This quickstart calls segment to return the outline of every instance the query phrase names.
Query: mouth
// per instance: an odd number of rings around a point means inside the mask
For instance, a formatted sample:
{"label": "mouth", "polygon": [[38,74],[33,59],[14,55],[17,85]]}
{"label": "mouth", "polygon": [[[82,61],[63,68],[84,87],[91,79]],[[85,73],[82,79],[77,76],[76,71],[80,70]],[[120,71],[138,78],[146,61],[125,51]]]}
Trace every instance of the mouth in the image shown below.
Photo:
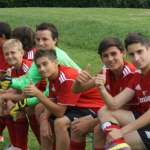
{"label": "mouth", "polygon": [[111,63],[107,66],[114,67],[116,66],[116,63]]}
{"label": "mouth", "polygon": [[40,72],[41,76],[43,77],[47,77],[47,73],[43,72]]}

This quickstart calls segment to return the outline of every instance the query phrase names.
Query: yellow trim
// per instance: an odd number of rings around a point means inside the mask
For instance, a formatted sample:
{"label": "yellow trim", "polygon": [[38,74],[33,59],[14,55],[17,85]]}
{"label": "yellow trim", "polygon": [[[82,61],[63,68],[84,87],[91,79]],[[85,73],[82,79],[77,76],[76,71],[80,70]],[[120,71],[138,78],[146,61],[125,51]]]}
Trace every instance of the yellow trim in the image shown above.
{"label": "yellow trim", "polygon": [[106,149],[109,150],[118,150],[122,148],[126,148],[126,147],[130,148],[130,146],[126,143],[120,143],[122,144],[118,144],[111,148]]}

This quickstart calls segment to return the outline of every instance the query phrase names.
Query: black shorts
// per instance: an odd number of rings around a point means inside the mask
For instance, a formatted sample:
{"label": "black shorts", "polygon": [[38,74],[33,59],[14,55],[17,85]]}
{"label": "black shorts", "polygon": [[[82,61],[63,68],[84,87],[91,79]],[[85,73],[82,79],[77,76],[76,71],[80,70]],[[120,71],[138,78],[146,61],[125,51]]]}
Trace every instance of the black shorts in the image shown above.
{"label": "black shorts", "polygon": [[[75,107],[68,107],[64,115],[65,116],[69,118],[70,120],[71,121],[72,121],[76,118],[78,118],[90,115],[94,118],[98,117],[97,116],[97,113],[91,109],[87,108]],[[53,115],[52,114],[49,118],[50,123],[52,123],[53,124],[55,119],[57,118]]]}
{"label": "black shorts", "polygon": [[[148,150],[150,150],[150,124],[147,125],[137,130],[143,142]],[[135,119],[139,118],[141,115],[140,113],[134,112],[133,112]]]}

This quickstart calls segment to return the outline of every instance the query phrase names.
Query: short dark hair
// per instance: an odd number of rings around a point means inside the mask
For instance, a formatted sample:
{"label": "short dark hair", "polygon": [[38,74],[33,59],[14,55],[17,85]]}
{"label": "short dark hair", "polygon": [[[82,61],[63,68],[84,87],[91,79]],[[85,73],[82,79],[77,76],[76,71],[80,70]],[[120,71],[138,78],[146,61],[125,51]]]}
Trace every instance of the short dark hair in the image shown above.
{"label": "short dark hair", "polygon": [[55,25],[51,23],[48,23],[44,22],[36,26],[36,31],[43,30],[48,30],[52,33],[52,37],[54,41],[55,40],[57,39],[58,41],[58,35],[59,37],[58,31]]}
{"label": "short dark hair", "polygon": [[34,56],[34,61],[36,62],[37,59],[42,57],[46,57],[50,59],[51,60],[56,60],[57,58],[56,51],[52,49],[51,50],[47,49],[41,49],[37,50]]}
{"label": "short dark hair", "polygon": [[11,28],[9,24],[4,22],[0,22],[0,37],[6,36],[4,37],[7,39],[9,39],[11,36]]}
{"label": "short dark hair", "polygon": [[23,46],[23,48],[25,51],[29,51],[30,50],[34,47],[35,47],[35,34],[33,30],[31,30],[33,29],[27,26],[19,26],[21,27],[16,27],[12,32],[12,37],[18,39],[22,42]]}
{"label": "short dark hair", "polygon": [[135,32],[131,32],[130,34],[129,32],[125,39],[124,44],[125,42],[125,48],[127,49],[128,46],[132,44],[139,43],[147,47],[149,47],[150,46],[150,42],[149,38],[142,34],[143,33]]}
{"label": "short dark hair", "polygon": [[121,40],[117,39],[119,38],[113,37],[106,37],[108,38],[104,38],[100,43],[98,49],[98,53],[101,57],[103,55],[101,54],[109,48],[113,46],[117,47],[120,51],[124,51],[124,48],[122,43]]}

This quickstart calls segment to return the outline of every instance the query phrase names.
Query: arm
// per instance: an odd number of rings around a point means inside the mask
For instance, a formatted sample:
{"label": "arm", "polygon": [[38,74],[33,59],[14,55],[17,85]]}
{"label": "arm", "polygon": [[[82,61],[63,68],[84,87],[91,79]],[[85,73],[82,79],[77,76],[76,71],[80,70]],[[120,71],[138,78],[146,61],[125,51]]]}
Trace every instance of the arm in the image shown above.
{"label": "arm", "polygon": [[24,92],[29,96],[33,96],[37,97],[38,100],[43,104],[44,104],[47,109],[57,117],[62,117],[64,114],[66,110],[66,106],[61,105],[54,103],[51,99],[47,97],[38,89],[32,84],[28,85],[24,90]]}
{"label": "arm", "polygon": [[25,98],[25,96],[22,92],[22,94],[8,93],[6,94],[2,94],[0,97],[3,99],[5,99],[5,101],[11,100],[16,101],[16,102]]}
{"label": "arm", "polygon": [[26,87],[29,83],[31,79],[35,85],[38,81],[42,80],[41,79],[41,76],[38,71],[37,67],[34,62],[33,62],[31,67],[28,72],[28,73],[18,78],[13,78],[12,81],[11,87],[17,89],[21,89],[21,90],[25,88],[23,87]]}
{"label": "arm", "polygon": [[95,79],[95,83],[97,87],[98,86],[100,90],[101,94],[102,95],[105,102],[107,106],[111,109],[117,109],[121,107],[133,98],[135,92],[133,92],[135,91],[129,88],[126,88],[121,92],[115,96],[113,98],[106,89],[104,85],[105,85],[106,79],[105,75],[101,74],[98,74]]}
{"label": "arm", "polygon": [[103,98],[107,106],[111,109],[118,109],[120,108],[133,98],[134,94],[134,91],[128,88],[126,88],[121,92],[115,96],[113,97],[109,94],[105,87],[106,86],[101,86],[99,87],[102,97],[103,95]]}
{"label": "arm", "polygon": [[125,134],[126,134],[133,131],[138,129],[148,124],[150,124],[150,107],[144,114],[137,119],[133,121],[129,124],[123,127],[122,129],[122,133]]}
{"label": "arm", "polygon": [[57,117],[62,117],[63,116],[65,112],[67,107],[59,104],[54,103],[52,100],[49,100],[51,99],[43,95],[44,94],[40,91],[38,91],[36,95],[36,96],[40,101],[40,102],[44,104],[47,109]]}
{"label": "arm", "polygon": [[80,72],[80,73],[73,84],[72,89],[72,90],[74,93],[78,93],[89,89],[95,87],[94,79],[95,78],[91,76],[87,71],[84,70]]}

